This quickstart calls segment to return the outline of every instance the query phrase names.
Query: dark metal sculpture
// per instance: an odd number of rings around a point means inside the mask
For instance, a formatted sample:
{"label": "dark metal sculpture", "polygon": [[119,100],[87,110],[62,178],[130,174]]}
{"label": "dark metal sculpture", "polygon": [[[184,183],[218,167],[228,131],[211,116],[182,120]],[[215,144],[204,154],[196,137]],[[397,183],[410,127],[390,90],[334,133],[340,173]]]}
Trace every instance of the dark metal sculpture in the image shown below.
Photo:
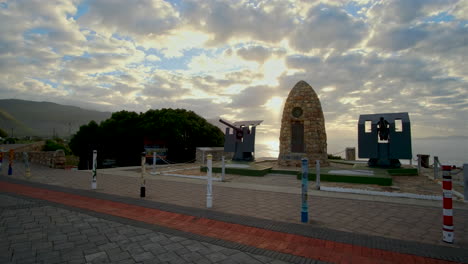
{"label": "dark metal sculpture", "polygon": [[368,166],[395,167],[401,167],[400,159],[412,159],[411,134],[409,115],[406,113],[390,113],[378,114],[360,115],[358,125],[358,145],[359,149],[358,154],[360,158],[369,158]]}
{"label": "dark metal sculpture", "polygon": [[[232,160],[237,161],[254,161],[255,143],[255,136],[256,126],[260,124],[263,120],[246,121],[236,122],[232,124],[221,119],[218,121],[225,125],[226,125],[224,149],[225,152],[235,152]],[[231,128],[234,131],[231,135]]]}

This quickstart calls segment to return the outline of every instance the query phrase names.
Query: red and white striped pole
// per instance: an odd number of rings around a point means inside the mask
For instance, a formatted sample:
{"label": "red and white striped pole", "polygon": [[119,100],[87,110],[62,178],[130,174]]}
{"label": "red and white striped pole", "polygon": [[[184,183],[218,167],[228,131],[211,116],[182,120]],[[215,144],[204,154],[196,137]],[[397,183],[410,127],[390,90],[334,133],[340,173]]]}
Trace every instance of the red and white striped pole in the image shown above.
{"label": "red and white striped pole", "polygon": [[451,170],[451,166],[444,165],[442,166],[443,178],[443,185],[442,183],[443,191],[443,241],[449,243],[453,243],[454,237],[453,215],[452,196],[452,183]]}

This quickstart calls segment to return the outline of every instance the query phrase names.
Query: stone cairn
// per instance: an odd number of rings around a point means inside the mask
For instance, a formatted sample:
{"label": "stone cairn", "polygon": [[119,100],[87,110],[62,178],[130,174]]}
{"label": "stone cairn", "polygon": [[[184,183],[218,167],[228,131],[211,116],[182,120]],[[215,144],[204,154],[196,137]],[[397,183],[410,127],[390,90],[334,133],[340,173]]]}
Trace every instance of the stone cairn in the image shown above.
{"label": "stone cairn", "polygon": [[299,81],[290,92],[286,101],[283,112],[281,124],[280,139],[280,150],[278,160],[279,166],[291,166],[300,167],[302,157],[308,157],[310,166],[314,166],[316,160],[320,160],[321,166],[328,166],[327,155],[327,139],[325,129],[325,125],[323,113],[320,102],[317,95],[311,86],[304,81]]}

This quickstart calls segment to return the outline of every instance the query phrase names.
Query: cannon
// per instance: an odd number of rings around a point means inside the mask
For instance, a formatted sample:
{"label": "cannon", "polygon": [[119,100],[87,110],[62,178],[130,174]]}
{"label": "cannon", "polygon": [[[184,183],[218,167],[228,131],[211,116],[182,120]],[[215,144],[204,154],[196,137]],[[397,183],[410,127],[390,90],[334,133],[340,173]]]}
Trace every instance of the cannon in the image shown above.
{"label": "cannon", "polygon": [[[256,127],[264,120],[244,121],[236,122],[232,124],[219,118],[219,122],[227,126],[225,131],[225,135],[224,152],[234,152],[233,159],[231,160],[238,161],[254,161],[255,143],[255,135]],[[232,130],[233,133],[231,133],[231,128]]]}

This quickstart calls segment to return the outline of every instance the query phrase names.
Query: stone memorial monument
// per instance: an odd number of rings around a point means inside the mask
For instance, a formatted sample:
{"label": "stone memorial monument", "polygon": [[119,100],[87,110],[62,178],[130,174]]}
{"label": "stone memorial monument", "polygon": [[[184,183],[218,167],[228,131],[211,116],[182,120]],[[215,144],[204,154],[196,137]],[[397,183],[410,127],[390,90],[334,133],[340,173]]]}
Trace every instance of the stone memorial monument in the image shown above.
{"label": "stone memorial monument", "polygon": [[324,118],[320,102],[317,95],[311,86],[304,81],[299,81],[290,92],[286,101],[283,112],[281,124],[280,139],[280,150],[278,160],[279,166],[300,166],[302,157],[308,158],[310,163],[314,164],[316,160],[320,160],[321,166],[328,166],[327,155],[327,142]]}

